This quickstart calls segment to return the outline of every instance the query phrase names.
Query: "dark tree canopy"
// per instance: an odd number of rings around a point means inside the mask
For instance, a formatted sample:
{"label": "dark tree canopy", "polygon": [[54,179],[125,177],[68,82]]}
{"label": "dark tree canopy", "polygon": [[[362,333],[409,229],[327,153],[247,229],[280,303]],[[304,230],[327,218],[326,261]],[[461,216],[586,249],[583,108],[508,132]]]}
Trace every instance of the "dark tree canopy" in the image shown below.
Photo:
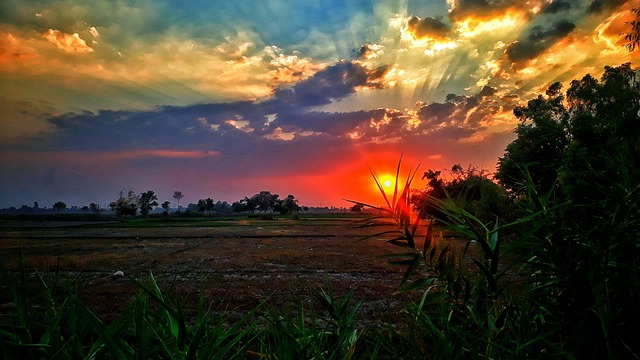
{"label": "dark tree canopy", "polygon": [[132,190],[129,190],[126,197],[124,195],[122,191],[120,192],[117,200],[109,204],[109,208],[116,213],[117,217],[124,216],[135,216],[137,212],[139,203],[138,198]]}
{"label": "dark tree canopy", "polygon": [[540,195],[555,191],[558,199],[571,198],[592,194],[593,177],[607,179],[620,177],[630,165],[636,168],[639,164],[640,134],[640,89],[637,75],[628,63],[617,67],[606,67],[600,82],[588,74],[580,80],[573,80],[564,97],[560,92],[560,84],[551,84],[546,96],[541,96],[528,102],[527,106],[515,108],[514,112],[521,122],[516,131],[517,139],[507,146],[505,155],[499,159],[496,179],[516,195],[522,195],[531,190],[526,184],[531,181],[536,192]]}
{"label": "dark tree canopy", "polygon": [[149,190],[149,191],[141,193],[138,198],[138,204],[142,217],[146,217],[151,210],[158,205],[157,199],[157,195],[153,191]]}
{"label": "dark tree canopy", "polygon": [[632,53],[640,44],[640,8],[634,8],[630,10],[635,17],[636,18],[626,23],[631,27],[630,32],[624,34],[624,37],[627,42],[624,46]]}
{"label": "dark tree canopy", "polygon": [[[59,212],[67,208],[67,206],[64,202],[60,201],[57,202],[53,204],[53,209],[57,210]],[[34,208],[36,207],[34,204]]]}

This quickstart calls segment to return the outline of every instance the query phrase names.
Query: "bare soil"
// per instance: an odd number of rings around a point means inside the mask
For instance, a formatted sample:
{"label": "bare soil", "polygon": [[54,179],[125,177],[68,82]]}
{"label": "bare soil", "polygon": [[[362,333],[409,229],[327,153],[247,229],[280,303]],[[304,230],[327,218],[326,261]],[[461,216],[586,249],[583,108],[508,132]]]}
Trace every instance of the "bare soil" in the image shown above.
{"label": "bare soil", "polygon": [[[299,220],[243,220],[211,221],[194,226],[166,223],[151,227],[120,227],[128,225],[85,222],[66,222],[34,223],[26,222],[0,223],[0,262],[17,281],[19,277],[19,258],[23,251],[27,286],[36,293],[42,290],[41,277],[50,284],[56,276],[60,281],[73,280],[78,284],[78,293],[86,305],[105,321],[114,320],[132,300],[139,289],[128,277],[147,283],[152,272],[163,291],[177,297],[186,309],[193,309],[201,291],[213,308],[242,314],[266,300],[269,306],[284,307],[310,301],[310,289],[331,288],[339,296],[352,289],[356,300],[362,301],[360,316],[374,322],[389,322],[401,312],[402,306],[417,298],[417,294],[396,294],[406,268],[388,264],[382,255],[404,250],[375,238],[361,240],[368,236],[396,228],[394,224],[380,220],[363,223],[351,218],[337,217],[333,218],[303,218]],[[3,281],[0,298],[0,305],[6,308],[11,299]],[[125,278],[114,276],[115,271],[123,271]]]}

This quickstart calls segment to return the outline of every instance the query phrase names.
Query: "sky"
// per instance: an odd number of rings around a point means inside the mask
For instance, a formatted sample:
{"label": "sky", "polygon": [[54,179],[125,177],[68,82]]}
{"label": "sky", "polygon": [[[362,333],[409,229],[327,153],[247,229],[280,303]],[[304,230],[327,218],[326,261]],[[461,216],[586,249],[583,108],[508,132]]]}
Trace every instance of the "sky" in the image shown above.
{"label": "sky", "polygon": [[283,198],[291,194],[306,206],[349,206],[344,198],[380,204],[369,169],[381,176],[394,173],[402,153],[402,176],[419,167],[414,186],[425,186],[419,177],[428,169],[441,170],[459,163],[492,173],[507,144],[515,138],[513,108],[542,93],[550,83],[559,81],[567,88],[571,80],[590,74],[599,78],[605,67],[630,62],[635,69],[640,62],[640,52],[628,53],[621,32],[630,31],[631,8],[640,6],[640,0],[387,0],[287,0],[183,1],[69,0],[54,1],[2,0],[0,8],[0,207],[38,204],[49,207],[58,200],[79,207],[94,202],[106,207],[122,191],[155,191],[160,201],[171,200],[174,190],[183,192],[182,205],[204,198],[232,202],[267,189]]}

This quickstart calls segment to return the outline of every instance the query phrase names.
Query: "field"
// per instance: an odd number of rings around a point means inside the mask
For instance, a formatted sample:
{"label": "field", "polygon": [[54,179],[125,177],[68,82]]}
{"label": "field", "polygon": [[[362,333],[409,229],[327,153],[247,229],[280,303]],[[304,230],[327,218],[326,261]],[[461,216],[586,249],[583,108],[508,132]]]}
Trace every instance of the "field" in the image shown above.
{"label": "field", "polygon": [[[188,310],[192,310],[201,290],[213,307],[240,314],[254,308],[263,300],[277,307],[309,301],[309,290],[331,287],[338,296],[353,288],[355,299],[363,301],[359,316],[367,322],[388,323],[410,299],[411,294],[395,295],[406,268],[389,265],[382,256],[401,249],[375,238],[361,239],[396,227],[393,223],[381,219],[371,220],[354,216],[308,217],[297,219],[262,220],[245,218],[157,219],[106,222],[76,221],[7,221],[0,223],[0,261],[14,278],[19,276],[20,252],[24,255],[27,287],[37,293],[42,291],[41,277],[48,283],[68,279],[77,281],[79,294],[83,302],[102,319],[107,321],[115,319],[139,290],[129,277],[146,282],[152,272],[162,289],[177,296]],[[0,302],[5,309],[10,301],[7,289],[0,289]],[[113,276],[116,271],[123,271],[125,278]]]}

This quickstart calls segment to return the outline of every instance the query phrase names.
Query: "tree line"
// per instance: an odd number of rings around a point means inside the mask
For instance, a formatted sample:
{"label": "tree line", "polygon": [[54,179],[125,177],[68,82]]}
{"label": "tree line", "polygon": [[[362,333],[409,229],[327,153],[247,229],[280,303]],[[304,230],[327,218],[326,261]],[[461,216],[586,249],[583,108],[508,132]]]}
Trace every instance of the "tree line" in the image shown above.
{"label": "tree line", "polygon": [[[191,203],[187,205],[187,211],[210,214],[215,213],[265,212],[273,212],[283,214],[293,214],[303,211],[308,210],[308,207],[299,205],[299,201],[292,195],[288,195],[285,199],[280,199],[278,194],[273,194],[269,191],[262,191],[250,197],[246,197],[231,204],[226,201],[215,201],[210,197],[198,200],[195,204]],[[137,194],[130,190],[126,194],[121,190],[117,199],[109,204],[109,209],[115,213],[117,217],[136,216],[140,212],[141,216],[146,217],[155,208],[159,205],[157,195],[151,190]],[[179,201],[185,196],[179,191],[175,191],[173,197],[177,202],[178,212],[182,211]],[[171,202],[165,201],[160,205],[164,210],[165,215],[169,213]]]}

